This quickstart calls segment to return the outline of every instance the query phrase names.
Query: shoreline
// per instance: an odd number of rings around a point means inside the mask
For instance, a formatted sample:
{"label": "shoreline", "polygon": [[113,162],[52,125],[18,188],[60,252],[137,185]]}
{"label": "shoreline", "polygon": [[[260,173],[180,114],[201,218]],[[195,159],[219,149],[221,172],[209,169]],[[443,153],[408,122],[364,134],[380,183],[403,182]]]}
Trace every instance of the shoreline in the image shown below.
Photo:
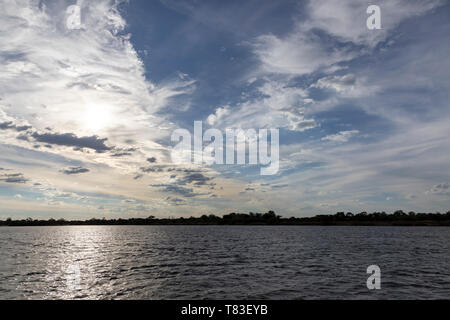
{"label": "shoreline", "polygon": [[59,227],[82,226],[204,226],[202,227],[211,226],[242,226],[265,227],[273,227],[277,226],[284,227],[294,226],[303,227],[307,226],[326,227],[450,227],[450,222],[442,223],[435,223],[431,222],[427,223],[411,223],[405,222],[391,223],[385,222],[387,223],[334,223],[322,224],[318,223],[290,224],[206,224],[184,223],[186,224],[178,223],[165,223],[143,224],[121,223],[123,224],[106,224],[84,223],[54,224],[24,224],[4,225],[0,225],[0,228],[5,227]]}
{"label": "shoreline", "polygon": [[182,225],[205,226],[211,225],[224,226],[234,226],[238,225],[245,226],[442,226],[450,226],[450,211],[444,214],[438,213],[416,213],[412,211],[408,213],[399,210],[391,214],[383,212],[376,212],[372,213],[362,212],[358,214],[339,212],[334,215],[319,215],[312,217],[294,218],[296,217],[287,218],[277,215],[272,210],[265,213],[252,213],[247,214],[239,213],[231,213],[220,217],[213,215],[202,215],[201,217],[179,218],[158,218],[151,216],[146,218],[112,219],[108,219],[104,218],[100,219],[93,218],[88,220],[68,220],[62,219],[35,220],[31,218],[16,220],[9,218],[6,220],[0,220],[0,226],[22,227],[33,226],[79,226],[126,225]]}

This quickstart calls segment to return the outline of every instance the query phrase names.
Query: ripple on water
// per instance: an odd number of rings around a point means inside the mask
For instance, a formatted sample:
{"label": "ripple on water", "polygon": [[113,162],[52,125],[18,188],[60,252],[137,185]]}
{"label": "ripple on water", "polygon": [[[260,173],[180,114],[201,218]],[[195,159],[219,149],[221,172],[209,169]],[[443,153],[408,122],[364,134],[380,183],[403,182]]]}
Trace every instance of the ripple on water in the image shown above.
{"label": "ripple on water", "polygon": [[[448,254],[450,247],[450,228],[402,227],[305,227],[161,226],[87,226],[83,227],[1,228],[0,238],[0,298],[7,299],[377,299],[381,298],[400,299],[450,299],[450,263]],[[366,287],[366,267],[374,263],[382,268],[382,291],[368,291]]]}

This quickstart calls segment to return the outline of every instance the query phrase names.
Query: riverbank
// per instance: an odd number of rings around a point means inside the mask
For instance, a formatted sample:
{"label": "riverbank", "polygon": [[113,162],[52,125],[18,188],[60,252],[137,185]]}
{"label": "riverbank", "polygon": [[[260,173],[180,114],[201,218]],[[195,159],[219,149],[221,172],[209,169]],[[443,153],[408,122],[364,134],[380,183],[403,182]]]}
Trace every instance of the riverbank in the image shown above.
{"label": "riverbank", "polygon": [[220,217],[213,215],[204,215],[200,217],[181,218],[156,218],[152,216],[145,218],[115,219],[91,219],[82,221],[78,220],[53,219],[45,220],[38,220],[30,218],[22,220],[18,220],[8,219],[4,221],[0,221],[0,226],[67,226],[100,225],[269,225],[274,226],[278,225],[319,226],[450,226],[450,211],[444,214],[438,213],[421,213],[397,211],[391,214],[387,214],[383,212],[368,213],[362,212],[357,214],[340,212],[333,215],[318,215],[313,217],[309,217],[295,218],[297,217],[285,218],[277,215],[272,211],[263,214],[259,213],[251,213],[247,214],[237,213],[233,213]]}

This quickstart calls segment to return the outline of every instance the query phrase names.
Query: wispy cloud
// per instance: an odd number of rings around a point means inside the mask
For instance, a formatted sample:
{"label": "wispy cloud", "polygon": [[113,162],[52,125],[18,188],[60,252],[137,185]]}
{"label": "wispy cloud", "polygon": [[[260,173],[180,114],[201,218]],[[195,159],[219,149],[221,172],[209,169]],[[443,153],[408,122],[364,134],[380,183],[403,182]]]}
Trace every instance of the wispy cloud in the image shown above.
{"label": "wispy cloud", "polygon": [[321,139],[323,141],[342,142],[346,142],[353,136],[359,133],[359,131],[357,130],[352,130],[348,131],[342,131],[336,134],[326,136]]}

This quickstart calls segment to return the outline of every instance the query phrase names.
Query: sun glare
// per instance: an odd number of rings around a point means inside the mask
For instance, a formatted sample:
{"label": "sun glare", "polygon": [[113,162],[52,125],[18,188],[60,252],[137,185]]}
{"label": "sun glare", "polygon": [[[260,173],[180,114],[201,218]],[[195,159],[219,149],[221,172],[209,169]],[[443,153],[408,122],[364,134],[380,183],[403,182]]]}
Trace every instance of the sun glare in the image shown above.
{"label": "sun glare", "polygon": [[93,132],[97,132],[103,130],[111,124],[112,118],[111,112],[111,108],[105,105],[101,104],[87,104],[83,121],[83,126],[85,130]]}

